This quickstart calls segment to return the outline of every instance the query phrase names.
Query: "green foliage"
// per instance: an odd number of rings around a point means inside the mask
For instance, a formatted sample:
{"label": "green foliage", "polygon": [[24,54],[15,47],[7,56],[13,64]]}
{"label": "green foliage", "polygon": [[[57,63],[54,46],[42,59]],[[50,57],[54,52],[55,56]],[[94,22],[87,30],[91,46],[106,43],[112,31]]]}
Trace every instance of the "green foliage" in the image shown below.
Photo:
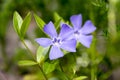
{"label": "green foliage", "polygon": [[105,7],[106,5],[105,0],[96,0],[91,3],[94,5],[100,7]]}
{"label": "green foliage", "polygon": [[[116,19],[115,20],[115,24],[116,24],[119,31],[118,33],[117,31],[117,38],[113,41],[111,41],[113,37],[110,36],[110,33],[108,33],[108,16],[111,5],[110,6],[110,0],[34,0],[19,0],[3,0],[1,1],[0,2],[0,50],[2,51],[3,55],[0,54],[0,60],[2,60],[4,65],[7,64],[6,66],[8,66],[11,72],[15,65],[16,68],[16,64],[21,58],[26,60],[24,61],[20,61],[18,65],[25,66],[38,65],[39,63],[42,68],[47,75],[51,75],[53,76],[49,79],[52,80],[68,80],[72,78],[72,79],[77,80],[82,80],[86,79],[90,80],[90,76],[97,77],[98,80],[108,80],[111,75],[114,77],[113,72],[115,69],[119,68],[120,64],[120,52],[119,48],[120,38],[120,32],[119,28],[120,22],[120,10],[120,1],[118,0],[111,0],[116,2],[116,4],[112,3],[111,4],[115,4],[111,6],[116,8],[112,11],[114,14]],[[62,22],[69,21],[70,16],[74,14],[79,14],[81,13],[83,17],[83,22],[84,24],[86,20],[91,19],[94,24],[97,28],[97,31],[93,34],[96,39],[96,41],[93,40],[93,43],[90,49],[88,49],[82,46],[78,46],[77,49],[78,53],[77,51],[73,56],[72,53],[66,52],[65,51],[65,55],[62,59],[58,59],[60,60],[61,68],[64,70],[62,71],[57,63],[56,64],[49,60],[47,54],[49,50],[49,48],[45,48],[39,47],[37,51],[36,58],[36,62],[29,60],[28,57],[25,50],[21,52],[19,47],[18,53],[20,54],[15,54],[15,56],[10,54],[10,56],[12,56],[17,57],[13,59],[13,57],[9,58],[8,58],[4,56],[5,52],[7,52],[8,55],[10,51],[6,51],[5,51],[8,46],[11,42],[12,41],[5,40],[8,38],[5,35],[9,34],[11,32],[8,32],[11,25],[9,27],[8,22],[11,22],[12,15],[15,10],[19,11],[18,12],[14,12],[13,18],[13,22],[14,28],[16,32],[21,39],[23,39],[28,28],[31,20],[31,15],[32,14],[28,13],[23,20],[21,16],[25,16],[26,12],[31,11],[36,14],[34,14],[34,17],[37,24],[40,29],[40,32],[39,29],[35,30],[38,32],[37,35],[39,35],[43,36],[44,34],[42,33],[45,22],[47,22],[50,20],[54,20],[54,24],[56,28],[59,32],[60,28],[60,25],[58,25]],[[37,68],[31,68],[30,66],[31,72],[27,72],[28,75],[25,74],[27,73],[21,74],[19,75],[26,76],[28,77],[24,78],[24,80],[43,80],[44,76],[43,78],[42,72],[40,75],[35,73],[40,72]],[[82,64],[76,64],[76,60],[79,56],[79,62]],[[88,57],[81,55],[85,53],[89,55],[87,56]],[[29,35],[25,38],[28,39],[32,36],[28,34]],[[8,61],[9,64],[5,63],[4,59]],[[20,72],[20,68],[17,68],[18,72]],[[37,15],[38,14],[42,15],[41,16],[41,18]],[[31,71],[35,69],[38,71]],[[116,26],[112,26],[113,29]],[[3,68],[3,65],[1,65],[1,68]],[[78,66],[77,69],[76,71],[76,66]],[[23,15],[20,16],[19,13]],[[86,76],[81,76],[81,75],[85,75]],[[109,16],[112,17],[112,15]],[[11,68],[12,65],[12,70]]]}
{"label": "green foliage", "polygon": [[23,21],[21,17],[18,13],[19,12],[14,12],[13,18],[13,22],[14,28],[16,32],[19,36],[21,36],[20,33],[20,29]]}
{"label": "green foliage", "polygon": [[56,69],[56,64],[57,66],[58,62],[52,63],[45,62],[43,65],[43,72],[44,70],[45,74],[49,74],[50,73]]}
{"label": "green foliage", "polygon": [[21,60],[23,61],[19,61],[18,64],[20,66],[30,66],[38,64],[37,63],[37,62],[30,60]]}
{"label": "green foliage", "polygon": [[25,75],[24,76],[23,80],[44,80],[44,78],[41,72],[39,70],[38,72],[33,74],[34,73]]}
{"label": "green foliage", "polygon": [[39,78],[37,74],[28,74],[30,75],[25,75],[23,80],[41,80],[44,79],[40,76]]}
{"label": "green foliage", "polygon": [[19,13],[15,11],[13,17],[13,22],[14,28],[16,32],[21,39],[23,39],[26,32],[29,26],[31,19],[31,14],[29,12],[23,21],[22,17],[19,15]]}
{"label": "green foliage", "polygon": [[56,11],[53,16],[54,16],[55,23],[54,24],[57,30],[59,29],[57,28],[61,28],[60,27],[61,22],[64,22],[63,18],[59,15],[58,14]]}
{"label": "green foliage", "polygon": [[74,80],[84,80],[88,77],[86,76],[82,76],[78,77],[73,79]]}
{"label": "green foliage", "polygon": [[59,24],[61,23],[62,19],[59,19],[59,20],[54,23],[54,24],[56,28],[57,31],[59,27],[60,29],[60,25]]}
{"label": "green foliage", "polygon": [[35,14],[34,13],[34,17],[39,28],[43,31],[43,26],[44,28],[45,23],[40,17]]}
{"label": "green foliage", "polygon": [[64,72],[63,72],[59,70],[55,70],[54,73],[54,74],[58,79],[59,80],[69,80],[69,79]]}
{"label": "green foliage", "polygon": [[40,46],[39,47],[37,51],[36,58],[37,58],[37,62],[40,63],[44,62],[45,59],[50,47],[44,48]]}
{"label": "green foliage", "polygon": [[76,70],[76,59],[74,53],[70,53],[68,54],[64,57],[65,58],[60,60],[60,65],[62,68],[64,72],[68,77],[69,75],[70,80],[71,79],[75,76]]}
{"label": "green foliage", "polygon": [[31,20],[31,16],[30,12],[29,12],[23,21],[23,22],[21,26],[20,32],[22,37],[24,37],[25,34],[29,26]]}
{"label": "green foliage", "polygon": [[63,21],[64,21],[62,17],[56,12],[54,12],[54,16],[53,14],[55,22],[59,21],[61,19]]}

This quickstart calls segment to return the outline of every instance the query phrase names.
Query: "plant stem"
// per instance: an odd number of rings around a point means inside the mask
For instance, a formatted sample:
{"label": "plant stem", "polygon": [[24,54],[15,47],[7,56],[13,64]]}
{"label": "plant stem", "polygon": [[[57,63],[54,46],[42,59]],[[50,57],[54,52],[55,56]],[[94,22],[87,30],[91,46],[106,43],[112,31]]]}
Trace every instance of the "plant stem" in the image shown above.
{"label": "plant stem", "polygon": [[[26,44],[24,40],[21,39],[22,42],[26,48],[29,52],[30,54],[28,55],[32,55],[31,56],[34,60],[35,62],[36,60],[33,55],[33,53]],[[43,75],[45,79],[46,80],[48,80],[47,77],[44,72],[39,63],[38,66]]]}
{"label": "plant stem", "polygon": [[95,50],[96,48],[95,49],[96,41],[97,40],[93,39],[93,42],[90,49],[91,57],[91,80],[96,80],[96,71],[97,67],[96,69],[96,64],[94,63],[96,56],[95,57],[96,53],[95,51],[97,50]]}
{"label": "plant stem", "polygon": [[46,75],[40,65],[41,64],[37,64],[39,65],[39,69],[40,69],[45,79],[45,80],[49,80],[48,79]]}
{"label": "plant stem", "polygon": [[91,64],[92,62],[91,67],[91,80],[95,80],[95,68],[94,59],[94,55],[92,51],[91,56]]}
{"label": "plant stem", "polygon": [[96,77],[95,74],[95,70],[93,66],[92,65],[91,72],[91,80],[96,80],[95,77]]}
{"label": "plant stem", "polygon": [[59,63],[60,68],[63,73],[64,71],[61,64]]}
{"label": "plant stem", "polygon": [[24,45],[29,52],[29,55],[36,61],[33,55],[33,53],[26,44],[24,40],[21,40]]}

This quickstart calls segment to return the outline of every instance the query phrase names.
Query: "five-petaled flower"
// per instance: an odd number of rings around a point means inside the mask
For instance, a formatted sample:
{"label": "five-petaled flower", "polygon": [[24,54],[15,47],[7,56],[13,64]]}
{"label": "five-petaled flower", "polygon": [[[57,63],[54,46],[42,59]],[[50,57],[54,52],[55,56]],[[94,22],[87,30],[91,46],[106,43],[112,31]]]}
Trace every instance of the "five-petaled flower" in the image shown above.
{"label": "five-petaled flower", "polygon": [[61,24],[61,27],[60,34],[58,35],[55,28],[53,23],[51,21],[47,24],[45,25],[43,30],[45,30],[43,31],[51,37],[49,38],[37,38],[36,41],[38,43],[42,46],[45,47],[52,46],[50,51],[49,56],[50,60],[56,59],[64,56],[64,53],[60,50],[62,49],[66,50],[70,52],[76,52],[76,43],[77,41],[84,45],[85,47],[89,48],[92,41],[93,36],[90,34],[97,29],[96,28],[92,23],[90,20],[86,21],[84,25],[83,26],[82,28],[82,15],[80,14],[78,15],[74,15],[70,17],[70,20],[73,26],[72,28],[70,25],[66,24]]}
{"label": "five-petaled flower", "polygon": [[82,26],[82,16],[81,14],[77,15],[74,15],[70,17],[70,20],[73,26],[73,28],[66,24],[62,24],[62,25],[66,25],[66,26],[70,27],[69,33],[71,33],[71,37],[70,35],[69,39],[75,39],[85,46],[85,47],[89,48],[92,41],[93,36],[90,34],[97,29],[96,28],[92,23],[90,20],[86,21],[84,25],[83,26],[84,27],[80,27]]}
{"label": "five-petaled flower", "polygon": [[66,39],[70,36],[69,32],[71,29],[67,26],[63,24],[61,27],[60,34],[58,35],[55,28],[53,23],[50,21],[49,23],[45,25],[43,30],[45,30],[43,31],[51,37],[49,38],[37,38],[36,41],[37,43],[44,47],[52,46],[50,51],[49,56],[50,60],[56,59],[64,56],[64,53],[60,50],[62,49],[66,50],[70,52],[76,52],[76,40],[74,39],[69,39],[71,40]]}

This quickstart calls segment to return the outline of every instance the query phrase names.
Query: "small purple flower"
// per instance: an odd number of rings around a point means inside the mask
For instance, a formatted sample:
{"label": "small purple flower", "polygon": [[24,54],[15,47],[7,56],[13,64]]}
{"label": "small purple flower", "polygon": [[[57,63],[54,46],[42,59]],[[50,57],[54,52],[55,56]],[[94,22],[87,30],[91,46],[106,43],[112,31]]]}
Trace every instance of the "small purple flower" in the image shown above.
{"label": "small purple flower", "polygon": [[[82,16],[81,14],[77,15],[74,15],[70,17],[70,20],[73,26],[73,28],[68,32],[72,32],[71,37],[69,37],[69,39],[73,39],[73,38],[80,42],[81,44],[88,48],[89,48],[92,41],[93,36],[89,34],[91,34],[94,30],[95,32],[96,28],[92,23],[90,20],[86,21],[84,25],[83,26],[84,27],[80,27],[82,26]],[[69,25],[65,24],[63,25],[65,25],[69,27]]]}
{"label": "small purple flower", "polygon": [[66,50],[70,52],[76,52],[76,40],[74,39],[67,40],[68,37],[70,36],[69,33],[66,32],[69,32],[71,30],[70,27],[66,26],[67,25],[62,25],[61,30],[59,36],[56,31],[53,23],[51,22],[49,22],[49,23],[45,25],[43,30],[45,30],[43,31],[51,37],[49,38],[40,38],[36,39],[36,42],[40,44],[41,46],[45,47],[52,46],[50,51],[49,56],[50,60],[56,59],[64,56],[64,53],[60,50],[62,49]]}

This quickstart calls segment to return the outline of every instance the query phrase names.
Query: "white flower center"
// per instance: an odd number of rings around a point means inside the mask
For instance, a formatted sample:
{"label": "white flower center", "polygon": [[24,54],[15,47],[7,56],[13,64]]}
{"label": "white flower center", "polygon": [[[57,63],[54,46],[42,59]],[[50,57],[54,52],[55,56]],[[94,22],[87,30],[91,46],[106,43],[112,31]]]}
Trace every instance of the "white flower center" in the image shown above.
{"label": "white flower center", "polygon": [[78,30],[74,32],[74,35],[77,40],[81,34],[80,31],[79,32]]}
{"label": "white flower center", "polygon": [[61,44],[62,43],[60,38],[53,38],[52,42],[54,46],[58,46],[58,48]]}

